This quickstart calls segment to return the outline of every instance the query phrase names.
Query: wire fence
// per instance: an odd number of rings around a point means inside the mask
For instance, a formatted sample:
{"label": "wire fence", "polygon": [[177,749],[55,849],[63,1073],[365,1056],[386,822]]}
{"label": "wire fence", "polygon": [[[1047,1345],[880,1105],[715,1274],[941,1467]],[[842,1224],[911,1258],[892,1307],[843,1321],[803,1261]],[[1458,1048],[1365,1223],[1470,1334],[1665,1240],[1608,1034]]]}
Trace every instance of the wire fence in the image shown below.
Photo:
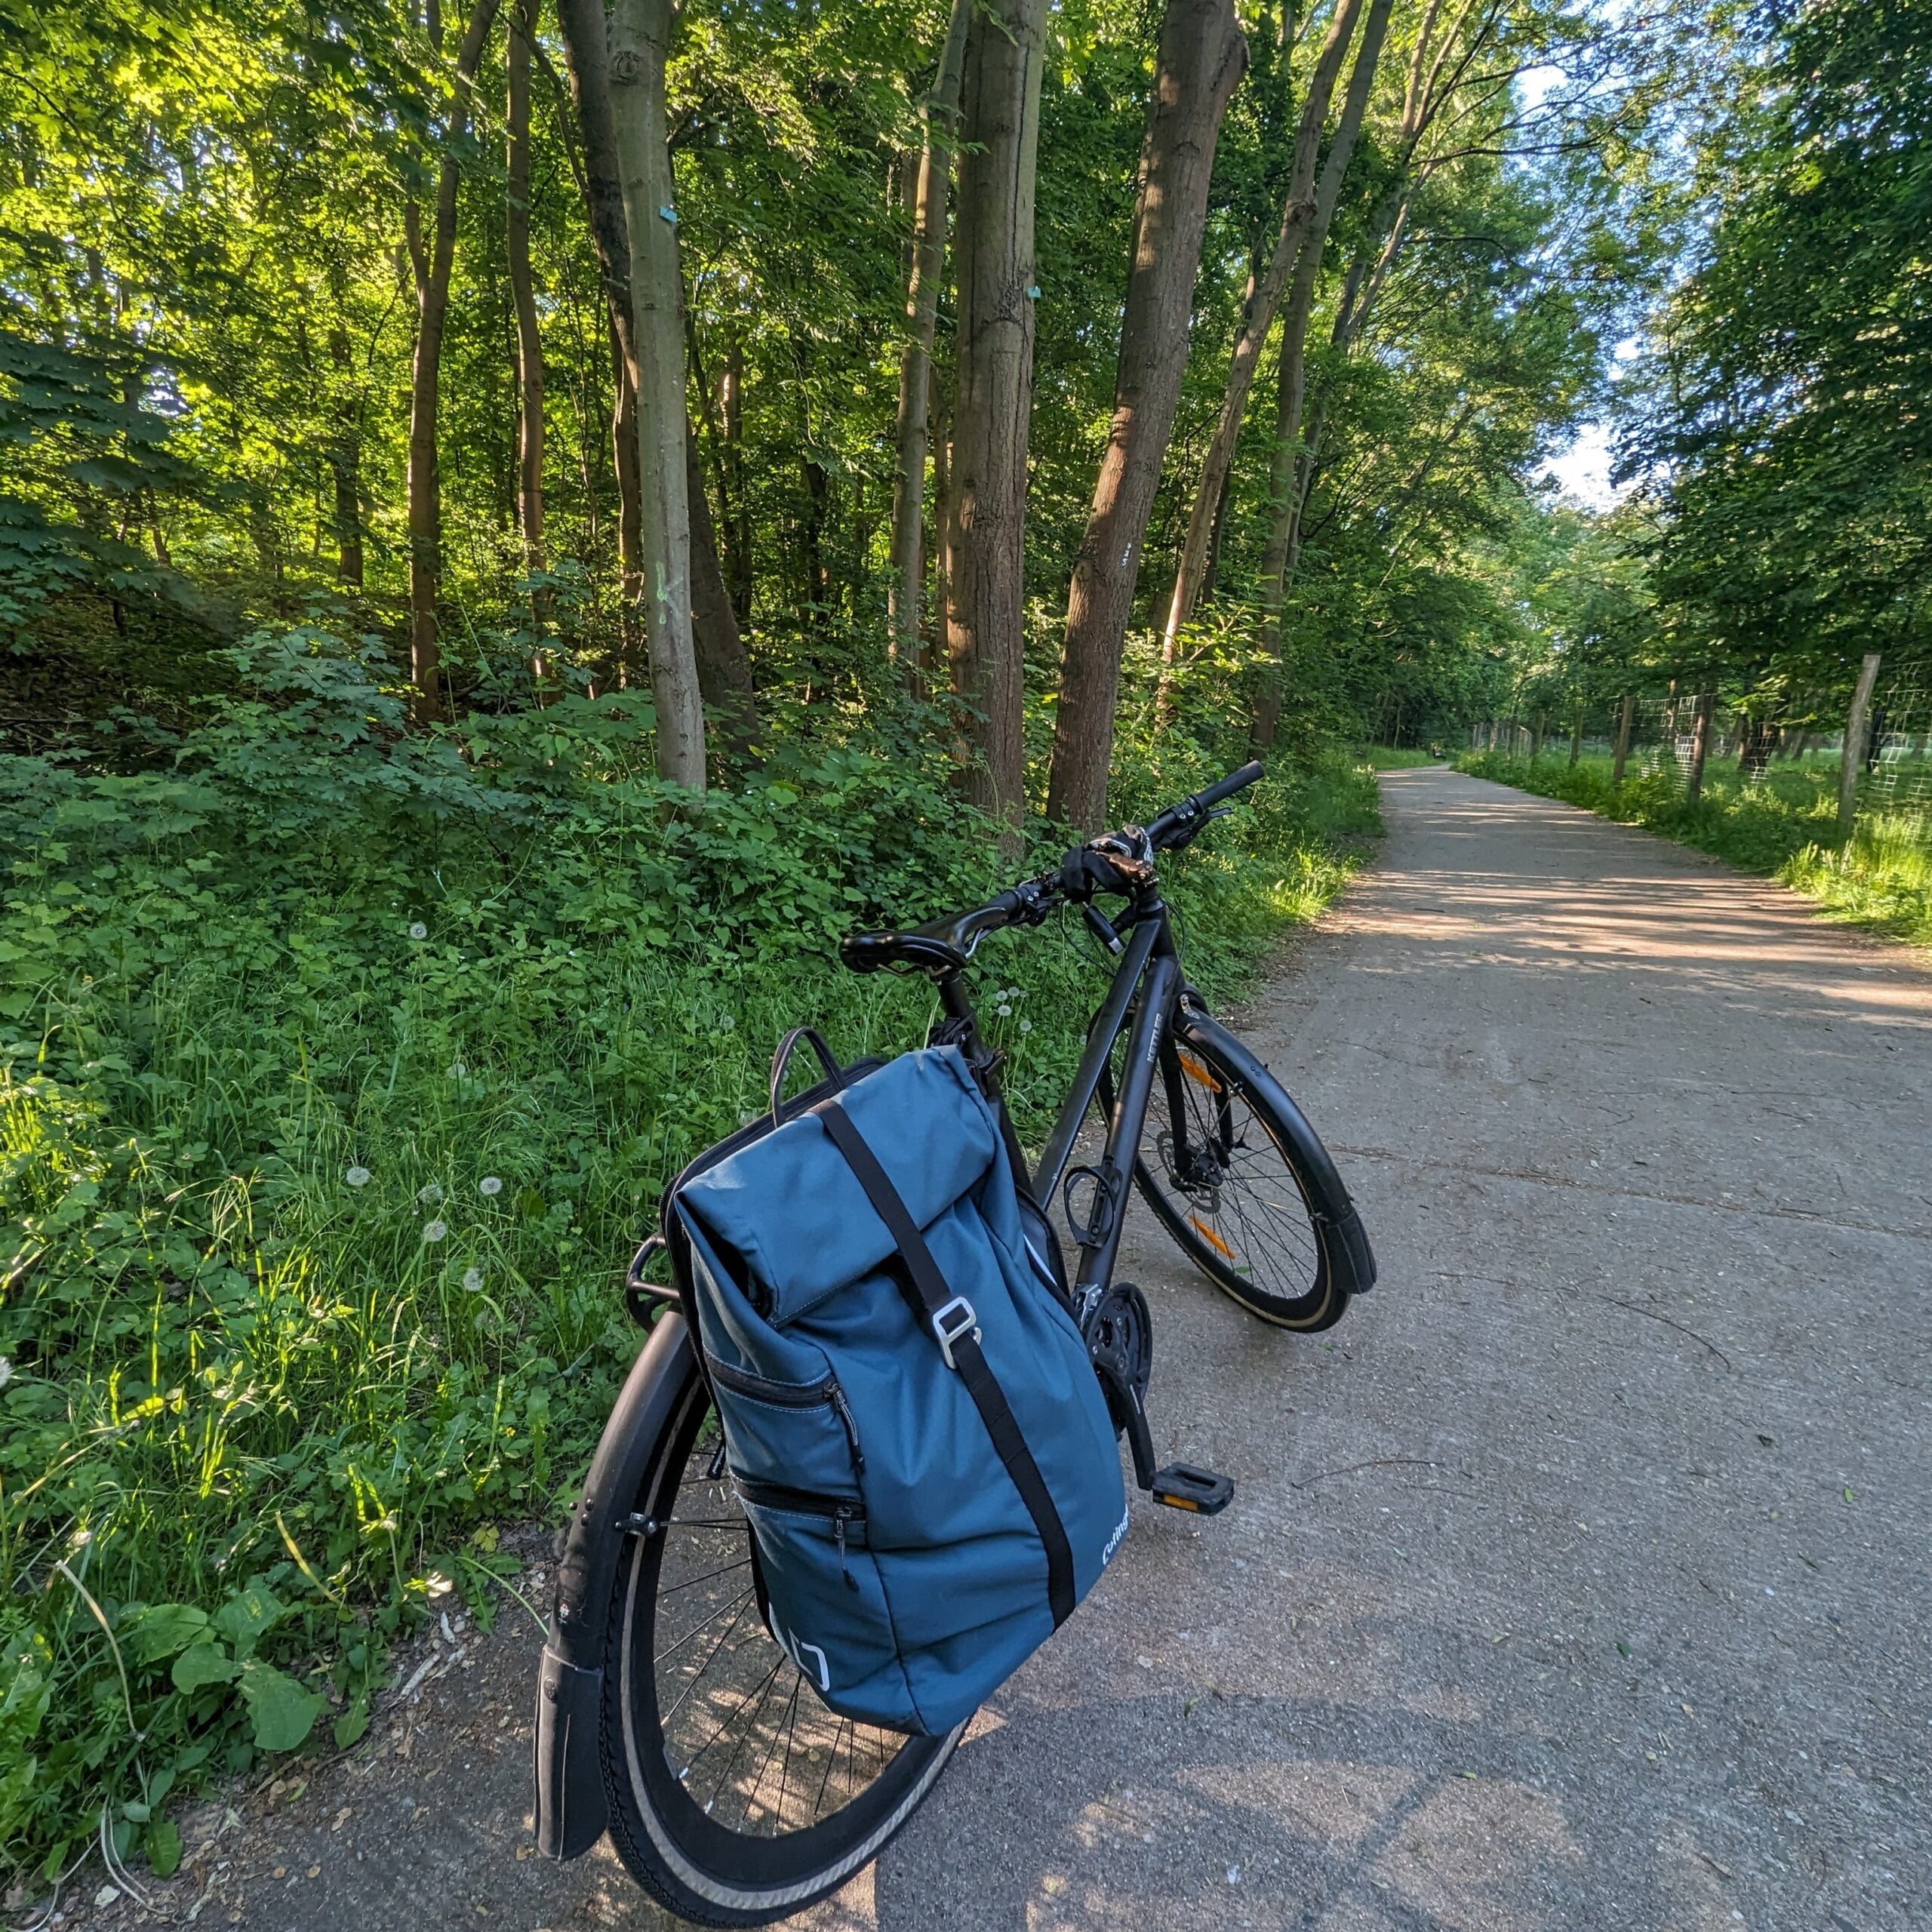
{"label": "wire fence", "polygon": [[[1814,786],[1841,768],[1849,720],[1845,715],[1767,715],[1762,705],[1732,704],[1710,695],[1681,691],[1669,695],[1481,721],[1470,728],[1470,749],[1558,764],[1621,759],[1623,777],[1667,783],[1687,793],[1721,775],[1744,786],[1777,786],[1783,777],[1804,774]],[[1903,822],[1904,829],[1932,843],[1932,681],[1915,668],[1876,682],[1860,731],[1862,771],[1855,799],[1857,814],[1882,814]]]}

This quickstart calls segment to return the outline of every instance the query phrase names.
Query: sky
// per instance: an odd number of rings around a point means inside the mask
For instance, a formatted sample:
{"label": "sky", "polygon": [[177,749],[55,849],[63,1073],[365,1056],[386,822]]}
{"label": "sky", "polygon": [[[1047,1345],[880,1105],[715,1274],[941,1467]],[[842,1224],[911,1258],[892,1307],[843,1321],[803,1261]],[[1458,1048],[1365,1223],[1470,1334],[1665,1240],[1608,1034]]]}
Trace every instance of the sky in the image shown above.
{"label": "sky", "polygon": [[1592,422],[1580,425],[1569,449],[1541,464],[1534,474],[1553,479],[1564,492],[1595,509],[1607,510],[1620,500],[1629,488],[1612,485],[1610,475],[1612,455],[1608,425]]}

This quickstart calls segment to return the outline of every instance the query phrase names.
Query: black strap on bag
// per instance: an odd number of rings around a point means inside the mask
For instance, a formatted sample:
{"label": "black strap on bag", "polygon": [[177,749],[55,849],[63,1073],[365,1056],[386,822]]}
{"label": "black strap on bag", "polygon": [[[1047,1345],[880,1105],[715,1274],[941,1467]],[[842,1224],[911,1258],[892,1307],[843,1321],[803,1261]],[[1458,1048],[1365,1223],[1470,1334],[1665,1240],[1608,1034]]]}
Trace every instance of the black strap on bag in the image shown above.
{"label": "black strap on bag", "polygon": [[1049,1604],[1056,1629],[1072,1614],[1075,1601],[1072,1550],[1057,1508],[1002,1392],[982,1352],[971,1305],[950,1287],[897,1189],[838,1100],[829,1098],[814,1109],[894,1241],[906,1269],[900,1285],[917,1322],[935,1334],[950,1366],[959,1373],[1040,1536],[1048,1561]]}

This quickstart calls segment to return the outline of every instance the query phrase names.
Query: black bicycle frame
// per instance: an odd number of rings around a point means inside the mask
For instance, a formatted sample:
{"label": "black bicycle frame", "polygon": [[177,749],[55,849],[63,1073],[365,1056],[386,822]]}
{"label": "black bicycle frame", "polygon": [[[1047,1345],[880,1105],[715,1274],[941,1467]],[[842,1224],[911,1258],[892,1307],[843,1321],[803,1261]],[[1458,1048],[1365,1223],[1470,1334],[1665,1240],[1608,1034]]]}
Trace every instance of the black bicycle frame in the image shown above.
{"label": "black bicycle frame", "polygon": [[[1083,1312],[1111,1278],[1122,1232],[1133,1172],[1162,1046],[1183,983],[1180,963],[1166,906],[1151,892],[1131,909],[1131,925],[1108,994],[1092,1024],[1080,1065],[1030,1183],[1034,1199],[1048,1209],[1069,1182],[1086,1179],[1091,1189],[1078,1213],[1070,1197],[1063,1203],[1080,1256],[1072,1287],[1075,1303]],[[1129,1047],[1101,1155],[1096,1164],[1069,1169],[1072,1149],[1131,1011],[1133,1015]],[[937,987],[947,1014],[968,1029],[966,1049],[976,1061],[986,1058],[961,974],[941,977]],[[1175,1111],[1177,1131],[1185,1114]]]}

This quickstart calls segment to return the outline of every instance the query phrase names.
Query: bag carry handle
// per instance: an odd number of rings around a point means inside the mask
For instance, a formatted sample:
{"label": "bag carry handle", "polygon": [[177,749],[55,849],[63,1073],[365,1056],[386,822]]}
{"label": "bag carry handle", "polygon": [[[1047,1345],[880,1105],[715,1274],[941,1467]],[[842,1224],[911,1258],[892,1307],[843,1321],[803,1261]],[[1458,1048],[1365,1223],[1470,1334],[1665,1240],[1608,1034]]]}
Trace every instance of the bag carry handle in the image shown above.
{"label": "bag carry handle", "polygon": [[829,1080],[842,1084],[843,1070],[823,1036],[810,1025],[792,1027],[783,1038],[773,1057],[769,1093],[770,1109],[774,1126],[782,1124],[787,1116],[782,1112],[782,1091],[789,1062],[801,1040],[810,1042]]}
{"label": "bag carry handle", "polygon": [[980,1346],[980,1333],[971,1303],[951,1287],[895,1186],[840,1102],[834,1097],[821,1102],[814,1110],[894,1241],[906,1272],[900,1285],[916,1321],[934,1334],[949,1368],[959,1374],[1041,1538],[1047,1561],[1049,1604],[1056,1629],[1070,1615],[1076,1601],[1071,1546],[1050,1492]]}

